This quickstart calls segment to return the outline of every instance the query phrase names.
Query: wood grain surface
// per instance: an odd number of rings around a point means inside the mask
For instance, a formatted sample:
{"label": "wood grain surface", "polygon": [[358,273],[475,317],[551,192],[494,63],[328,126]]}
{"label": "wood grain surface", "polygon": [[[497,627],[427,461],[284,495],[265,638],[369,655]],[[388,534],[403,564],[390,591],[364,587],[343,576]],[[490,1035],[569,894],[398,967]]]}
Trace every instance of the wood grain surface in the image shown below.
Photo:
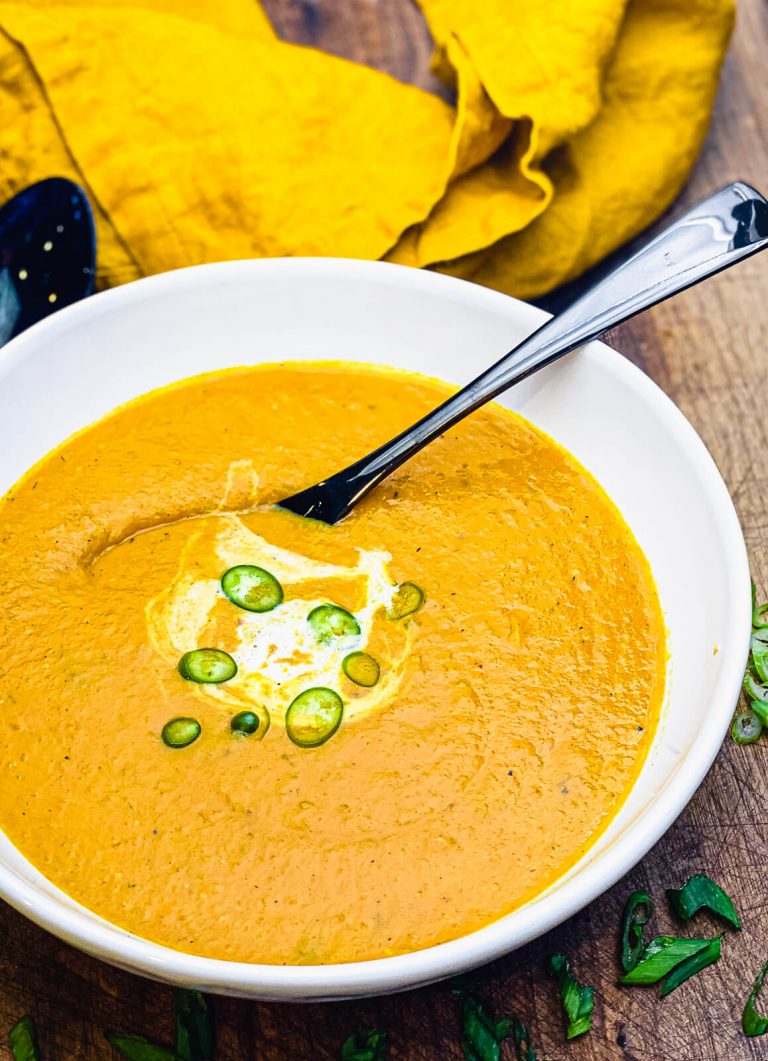
{"label": "wood grain surface", "polygon": [[[664,1061],[728,1060],[768,1057],[768,1039],[749,1041],[740,1033],[740,1012],[757,968],[768,958],[768,740],[744,749],[727,741],[707,779],[683,815],[651,853],[624,880],[563,926],[484,971],[483,993],[500,1016],[515,1011],[528,1023],[542,1059]],[[768,447],[768,258],[761,256],[618,329],[612,342],[653,377],[684,411],[707,443],[736,501],[758,585],[768,591],[768,478],[763,460]],[[4,1038],[13,1021],[27,1011],[35,1015],[47,1061],[111,1058],[101,1030],[112,1027],[172,1041],[170,990],[85,957],[2,906],[0,920],[0,1058],[9,1057]],[[220,1061],[320,1061],[338,1058],[343,1038],[362,1024],[389,1030],[392,1061],[449,1061],[460,1058],[456,1003],[444,986],[384,998],[304,1007],[215,999]],[[639,885],[658,896],[699,870],[709,873],[733,895],[744,916],[744,932],[726,937],[722,960],[660,1003],[653,990],[617,988],[617,932],[623,901]],[[765,58],[768,53],[768,7],[765,0],[743,0],[708,143],[682,198],[687,203],[736,177],[768,187],[768,99]],[[430,43],[423,21],[409,0],[267,0],[266,5],[280,35],[374,65],[432,90],[437,86],[428,71]],[[546,957],[561,948],[570,955],[579,978],[596,986],[596,1018],[592,1033],[566,1046],[558,1000],[543,968]],[[696,536],[697,527],[680,525],[678,534]],[[660,902],[657,925],[670,923]]]}

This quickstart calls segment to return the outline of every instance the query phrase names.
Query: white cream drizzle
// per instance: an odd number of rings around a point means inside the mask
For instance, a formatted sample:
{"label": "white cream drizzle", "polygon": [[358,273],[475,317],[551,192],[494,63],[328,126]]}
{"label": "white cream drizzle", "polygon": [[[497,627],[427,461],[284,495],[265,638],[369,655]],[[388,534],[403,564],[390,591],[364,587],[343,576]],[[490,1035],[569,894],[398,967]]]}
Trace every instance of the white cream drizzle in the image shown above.
{"label": "white cream drizzle", "polygon": [[383,622],[395,588],[388,569],[390,553],[360,549],[356,565],[346,566],[316,561],[273,544],[249,529],[238,515],[224,512],[202,518],[200,530],[188,539],[174,583],[150,601],[145,611],[151,643],[169,664],[176,666],[183,653],[198,647],[210,647],[204,637],[214,609],[225,598],[218,578],[201,577],[201,570],[222,572],[238,564],[252,564],[269,570],[286,589],[306,580],[361,580],[365,588],[363,608],[354,612],[362,632],[327,645],[319,643],[306,619],[310,611],[318,605],[335,602],[326,598],[293,597],[266,614],[237,610],[237,643],[232,653],[239,667],[236,677],[222,685],[194,685],[196,694],[218,701],[226,709],[266,706],[273,724],[284,724],[285,711],[293,698],[306,688],[323,685],[341,693],[345,703],[345,718],[369,712],[385,704],[398,687],[413,635],[410,623],[401,628],[395,641],[394,658],[381,660],[381,679],[372,689],[351,688],[342,676],[341,663],[346,653],[367,648],[375,622]]}

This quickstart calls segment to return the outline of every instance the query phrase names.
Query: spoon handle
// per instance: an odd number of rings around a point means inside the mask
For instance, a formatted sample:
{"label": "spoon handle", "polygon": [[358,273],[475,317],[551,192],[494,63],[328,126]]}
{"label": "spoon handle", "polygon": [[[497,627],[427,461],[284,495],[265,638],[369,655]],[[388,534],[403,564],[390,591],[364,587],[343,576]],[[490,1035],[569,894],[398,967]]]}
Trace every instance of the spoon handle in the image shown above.
{"label": "spoon handle", "polygon": [[374,486],[446,429],[514,384],[645,309],[763,249],[768,243],[768,203],[758,192],[743,182],[732,183],[681,216],[557,315],[544,324],[489,369],[410,428],[365,457],[312,488],[279,503],[300,514],[335,523],[344,516]]}

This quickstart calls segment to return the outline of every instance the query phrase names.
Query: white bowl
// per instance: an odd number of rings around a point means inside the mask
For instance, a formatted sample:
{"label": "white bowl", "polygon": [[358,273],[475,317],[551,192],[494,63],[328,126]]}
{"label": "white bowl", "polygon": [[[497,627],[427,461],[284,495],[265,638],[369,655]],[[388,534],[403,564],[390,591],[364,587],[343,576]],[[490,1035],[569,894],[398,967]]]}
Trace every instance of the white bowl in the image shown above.
{"label": "white bowl", "polygon": [[[392,992],[446,977],[498,957],[552,928],[607,889],[649,850],[679,814],[701,782],[725,735],[740,688],[750,633],[750,587],[745,545],[728,492],[705,446],[672,402],[638,369],[604,344],[593,343],[515,388],[501,399],[563,444],[595,475],[622,511],[652,565],[668,626],[671,658],[667,703],[650,755],[629,798],[605,834],[573,870],[525,907],[463,938],[411,954],[343,965],[287,967],[229,962],[191,956],[145,941],[99,918],[53,886],[0,834],[0,896],[33,920],[84,951],[129,970],[202,990],[267,999],[316,1000]],[[498,293],[441,275],[379,263],[326,259],[277,259],[207,265],[161,275],[100,294],[54,315],[15,339],[0,352],[0,492],[56,444],[126,400],[164,384],[205,371],[256,362],[298,359],[346,359],[406,367],[459,384],[476,375],[545,319],[544,313]]]}

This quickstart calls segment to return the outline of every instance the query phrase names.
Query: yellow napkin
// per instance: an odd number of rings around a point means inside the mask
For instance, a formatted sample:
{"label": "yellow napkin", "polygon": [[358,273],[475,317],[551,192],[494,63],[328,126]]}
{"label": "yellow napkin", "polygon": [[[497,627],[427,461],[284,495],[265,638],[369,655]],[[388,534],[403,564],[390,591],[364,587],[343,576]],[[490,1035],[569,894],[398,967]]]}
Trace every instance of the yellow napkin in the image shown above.
{"label": "yellow napkin", "polygon": [[366,67],[278,40],[255,0],[35,0],[35,4],[0,2],[0,112],[5,136],[0,161],[0,198],[46,175],[68,175],[85,186],[96,211],[101,286],[184,265],[236,257],[321,254],[388,259],[469,277],[521,297],[532,297],[577,274],[648,224],[669,204],[687,176],[705,133],[732,21],[732,0],[571,0],[549,5],[520,0],[419,0],[436,41],[435,70],[456,86],[456,107]]}

